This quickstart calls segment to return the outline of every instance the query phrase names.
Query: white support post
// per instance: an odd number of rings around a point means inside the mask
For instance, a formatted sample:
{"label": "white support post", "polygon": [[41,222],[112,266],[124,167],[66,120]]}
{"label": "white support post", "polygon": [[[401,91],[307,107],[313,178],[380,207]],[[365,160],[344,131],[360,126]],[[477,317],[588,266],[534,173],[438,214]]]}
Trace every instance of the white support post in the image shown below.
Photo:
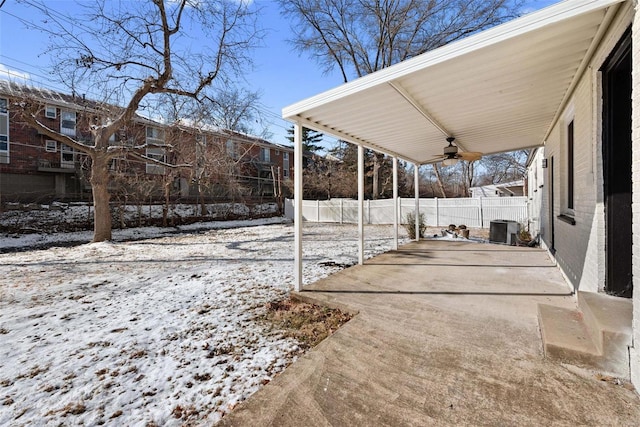
{"label": "white support post", "polygon": [[361,145],[358,146],[358,223],[359,245],[359,250],[358,261],[359,265],[363,265],[364,261],[364,190],[364,147]]}
{"label": "white support post", "polygon": [[303,218],[302,211],[303,193],[302,170],[303,159],[302,136],[302,129],[301,125],[296,123],[294,126],[294,290],[299,293],[302,289],[302,284],[303,280],[302,273],[302,226]]}
{"label": "white support post", "polygon": [[399,213],[398,204],[398,162],[397,157],[393,157],[393,196],[394,208],[393,212],[394,218],[394,238],[393,249],[398,251],[398,232],[399,234],[398,225],[398,217]]}
{"label": "white support post", "polygon": [[419,227],[420,210],[419,203],[420,205],[419,192],[419,165],[414,163],[414,186],[415,208],[415,240],[418,241],[420,240],[419,230],[420,226]]}

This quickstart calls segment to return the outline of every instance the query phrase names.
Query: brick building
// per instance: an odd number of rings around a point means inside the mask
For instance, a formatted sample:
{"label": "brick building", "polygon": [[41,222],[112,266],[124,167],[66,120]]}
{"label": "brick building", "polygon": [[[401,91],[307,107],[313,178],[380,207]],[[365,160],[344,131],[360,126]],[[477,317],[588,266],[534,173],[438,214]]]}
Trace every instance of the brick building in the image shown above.
{"label": "brick building", "polygon": [[[275,144],[260,138],[210,126],[197,127],[186,123],[167,125],[137,115],[130,124],[111,136],[113,146],[123,146],[123,155],[112,162],[112,191],[115,195],[124,192],[131,198],[159,197],[167,187],[172,198],[195,198],[212,199],[266,197],[286,193],[293,170],[293,149]],[[92,144],[91,125],[119,107],[103,104],[77,96],[0,81],[0,196],[2,202],[13,201],[90,200],[90,186],[88,180],[91,164],[89,157],[67,145],[51,139],[27,124],[21,116],[25,103],[37,105],[36,114],[40,122],[55,131],[81,142]],[[183,165],[174,168],[167,165]]]}

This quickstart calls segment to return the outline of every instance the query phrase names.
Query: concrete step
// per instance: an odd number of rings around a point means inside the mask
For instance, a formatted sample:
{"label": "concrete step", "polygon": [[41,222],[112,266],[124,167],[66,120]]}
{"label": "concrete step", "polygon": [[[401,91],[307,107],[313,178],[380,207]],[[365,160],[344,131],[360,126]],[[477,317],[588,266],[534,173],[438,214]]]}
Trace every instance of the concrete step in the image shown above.
{"label": "concrete step", "polygon": [[[545,356],[555,360],[597,370],[623,378],[629,378],[629,364],[628,347],[631,343],[631,313],[627,305],[630,301],[598,294],[586,292],[579,296],[579,308],[572,309],[543,304],[538,304],[538,314]],[[620,301],[614,301],[609,298],[613,298]]]}
{"label": "concrete step", "polygon": [[631,299],[615,297],[604,294],[579,291],[578,296],[578,305],[584,316],[585,322],[599,353],[605,355],[611,370],[619,365],[627,367],[629,360],[628,349],[632,344],[632,333],[633,307]]}
{"label": "concrete step", "polygon": [[546,357],[564,362],[582,365],[592,365],[596,362],[600,355],[591,337],[580,311],[544,304],[538,304],[538,316],[542,337],[544,352]]}

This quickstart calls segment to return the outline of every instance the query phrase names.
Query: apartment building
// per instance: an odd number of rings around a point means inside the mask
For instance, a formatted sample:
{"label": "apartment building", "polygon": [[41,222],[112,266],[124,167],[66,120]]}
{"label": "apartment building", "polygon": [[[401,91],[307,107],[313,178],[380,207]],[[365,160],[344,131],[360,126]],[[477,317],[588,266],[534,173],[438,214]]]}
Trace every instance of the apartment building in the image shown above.
{"label": "apartment building", "polygon": [[[174,198],[233,198],[269,197],[286,191],[293,172],[293,149],[253,136],[211,126],[196,126],[184,120],[170,125],[137,115],[130,123],[111,136],[112,145],[123,147],[123,154],[112,161],[112,193],[126,192],[129,197],[153,198],[165,193],[167,187]],[[86,200],[91,198],[89,181],[91,162],[87,155],[68,145],[52,139],[27,124],[22,115],[27,104],[38,106],[33,111],[40,122],[54,131],[90,145],[93,139],[91,129],[108,115],[116,113],[119,107],[90,100],[83,96],[62,93],[0,80],[0,196],[2,202],[14,201]]]}

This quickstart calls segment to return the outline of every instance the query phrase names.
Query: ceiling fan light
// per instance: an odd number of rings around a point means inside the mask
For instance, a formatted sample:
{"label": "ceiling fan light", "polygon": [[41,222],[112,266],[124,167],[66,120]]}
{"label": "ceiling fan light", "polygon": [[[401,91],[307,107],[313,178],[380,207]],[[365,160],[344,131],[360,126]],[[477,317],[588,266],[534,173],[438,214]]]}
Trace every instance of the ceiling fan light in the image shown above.
{"label": "ceiling fan light", "polygon": [[457,158],[453,157],[451,158],[446,158],[442,161],[443,165],[448,166],[452,166],[456,164],[458,160]]}

